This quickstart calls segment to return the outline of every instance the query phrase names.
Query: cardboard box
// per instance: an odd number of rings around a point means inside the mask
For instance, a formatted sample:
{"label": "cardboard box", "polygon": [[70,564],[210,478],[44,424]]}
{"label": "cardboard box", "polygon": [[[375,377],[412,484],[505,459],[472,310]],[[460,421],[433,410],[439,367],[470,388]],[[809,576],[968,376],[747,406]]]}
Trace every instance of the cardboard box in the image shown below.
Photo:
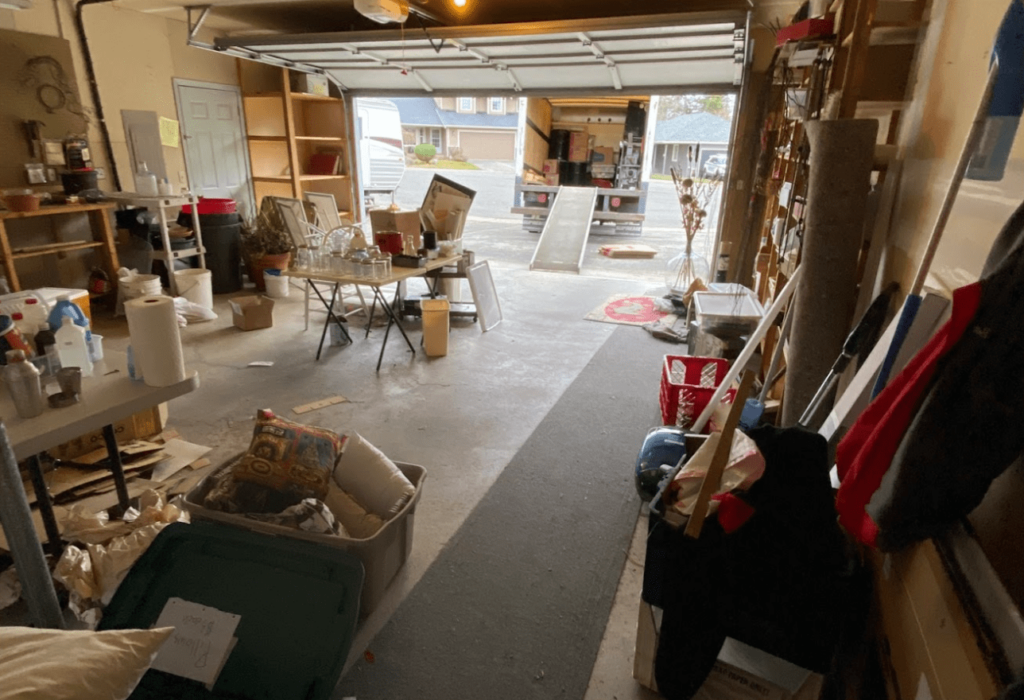
{"label": "cardboard box", "polygon": [[[115,434],[119,444],[125,444],[133,440],[149,438],[162,432],[165,428],[168,416],[167,404],[163,403],[152,408],[142,411],[114,423]],[[83,435],[47,451],[56,459],[70,460],[106,446],[101,429]]]}
{"label": "cardboard box", "polygon": [[615,149],[610,147],[595,147],[593,149],[591,159],[593,163],[600,163],[606,165],[613,165],[615,160]]}
{"label": "cardboard box", "polygon": [[326,76],[292,72],[291,74],[291,90],[294,92],[317,95],[327,97],[329,94],[328,80]]}
{"label": "cardboard box", "polygon": [[559,171],[559,159],[548,159],[544,161],[543,168],[543,172],[547,175],[558,175]]}
{"label": "cardboard box", "polygon": [[560,186],[560,176],[556,174],[553,175],[549,175],[545,177],[545,185],[550,186]]}
{"label": "cardboard box", "polygon": [[371,224],[374,235],[386,232],[397,232],[407,236],[411,235],[414,239],[417,249],[422,246],[421,233],[420,213],[416,210],[402,210],[374,209],[369,212]]}
{"label": "cardboard box", "polygon": [[576,162],[586,162],[589,158],[590,139],[587,131],[573,131],[570,135],[569,161]]}
{"label": "cardboard box", "polygon": [[233,313],[233,319],[234,325],[244,331],[248,331],[273,327],[273,316],[274,300],[263,296],[253,295],[234,298],[230,302]]}

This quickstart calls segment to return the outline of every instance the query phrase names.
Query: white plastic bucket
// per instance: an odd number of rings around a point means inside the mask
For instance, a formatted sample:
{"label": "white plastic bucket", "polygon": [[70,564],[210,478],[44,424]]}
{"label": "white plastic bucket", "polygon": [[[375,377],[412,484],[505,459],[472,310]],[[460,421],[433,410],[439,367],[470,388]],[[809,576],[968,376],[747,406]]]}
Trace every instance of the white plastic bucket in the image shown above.
{"label": "white plastic bucket", "polygon": [[284,298],[289,296],[289,278],[283,276],[271,274],[269,271],[264,271],[264,277],[267,296],[271,298]]}
{"label": "white plastic bucket", "polygon": [[131,277],[126,286],[124,298],[128,300],[150,295],[162,295],[162,290],[161,281],[159,275],[141,274]]}
{"label": "white plastic bucket", "polygon": [[212,310],[213,306],[212,279],[212,274],[209,270],[201,268],[190,268],[174,271],[175,279],[179,296],[185,297],[188,301]]}

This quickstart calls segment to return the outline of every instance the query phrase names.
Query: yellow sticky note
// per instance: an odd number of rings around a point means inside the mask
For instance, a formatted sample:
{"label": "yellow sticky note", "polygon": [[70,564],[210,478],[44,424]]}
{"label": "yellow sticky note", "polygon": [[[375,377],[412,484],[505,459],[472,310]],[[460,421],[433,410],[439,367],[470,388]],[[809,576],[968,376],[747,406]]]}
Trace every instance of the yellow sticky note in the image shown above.
{"label": "yellow sticky note", "polygon": [[159,120],[159,128],[161,141],[162,145],[175,148],[179,147],[179,124],[176,120],[160,117]]}

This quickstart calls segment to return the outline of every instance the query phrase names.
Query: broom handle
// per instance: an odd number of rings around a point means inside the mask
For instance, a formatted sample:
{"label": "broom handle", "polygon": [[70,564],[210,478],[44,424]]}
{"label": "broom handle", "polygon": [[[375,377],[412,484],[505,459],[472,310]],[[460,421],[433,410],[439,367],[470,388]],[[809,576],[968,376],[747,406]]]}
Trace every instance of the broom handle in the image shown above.
{"label": "broom handle", "polygon": [[973,122],[962,150],[947,192],[933,227],[927,247],[921,259],[913,285],[909,293],[913,295],[920,295],[941,239],[966,171],[982,137],[999,70],[998,58],[992,61],[989,71],[986,84]]}
{"label": "broom handle", "polygon": [[781,310],[794,292],[802,274],[802,266],[799,266],[793,273],[786,285],[779,293],[771,306],[762,318],[758,326],[750,336],[744,348],[733,363],[707,405],[688,431],[694,433],[700,433],[731,385],[746,366]]}
{"label": "broom handle", "polygon": [[702,481],[700,490],[684,532],[685,536],[696,539],[700,535],[709,507],[710,498],[720,488],[722,476],[732,450],[733,438],[754,379],[754,372],[745,371],[724,425],[707,471]]}

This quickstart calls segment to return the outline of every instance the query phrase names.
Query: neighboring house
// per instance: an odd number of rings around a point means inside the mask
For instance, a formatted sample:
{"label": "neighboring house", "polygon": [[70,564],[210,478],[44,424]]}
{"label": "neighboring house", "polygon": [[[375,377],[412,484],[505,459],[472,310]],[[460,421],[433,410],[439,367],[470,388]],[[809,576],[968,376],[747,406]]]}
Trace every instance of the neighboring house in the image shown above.
{"label": "neighboring house", "polygon": [[406,151],[411,154],[416,144],[431,143],[438,149],[438,154],[444,157],[458,155],[471,160],[515,160],[515,137],[518,124],[519,98],[491,97],[417,97],[413,98],[390,98],[399,109],[403,132],[403,139]]}
{"label": "neighboring house", "polygon": [[652,168],[652,173],[668,175],[673,167],[683,174],[689,172],[688,149],[699,144],[701,149],[697,173],[701,173],[706,160],[715,154],[727,154],[731,131],[731,121],[705,112],[681,115],[667,120],[657,122],[655,130],[655,149]]}

